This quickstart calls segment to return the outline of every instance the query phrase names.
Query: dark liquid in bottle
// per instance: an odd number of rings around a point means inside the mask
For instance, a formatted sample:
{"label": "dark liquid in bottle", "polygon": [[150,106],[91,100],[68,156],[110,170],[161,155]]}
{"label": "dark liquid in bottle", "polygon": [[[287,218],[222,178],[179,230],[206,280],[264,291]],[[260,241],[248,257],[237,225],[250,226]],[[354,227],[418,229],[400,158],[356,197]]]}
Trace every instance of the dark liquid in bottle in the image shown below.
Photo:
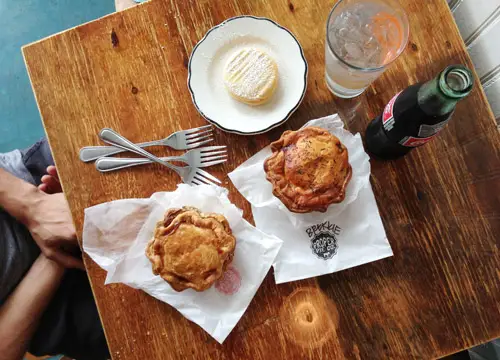
{"label": "dark liquid in bottle", "polygon": [[446,120],[450,117],[451,113],[440,115],[429,115],[423,111],[418,102],[418,91],[423,84],[415,84],[404,90],[397,98],[394,104],[393,112],[394,118],[394,126],[389,132],[384,128],[382,120],[382,114],[371,121],[366,130],[365,136],[365,140],[367,151],[376,157],[384,159],[396,159],[406,154],[414,148],[401,145],[400,141],[408,136],[419,137],[419,131],[422,124],[432,125],[440,123]]}

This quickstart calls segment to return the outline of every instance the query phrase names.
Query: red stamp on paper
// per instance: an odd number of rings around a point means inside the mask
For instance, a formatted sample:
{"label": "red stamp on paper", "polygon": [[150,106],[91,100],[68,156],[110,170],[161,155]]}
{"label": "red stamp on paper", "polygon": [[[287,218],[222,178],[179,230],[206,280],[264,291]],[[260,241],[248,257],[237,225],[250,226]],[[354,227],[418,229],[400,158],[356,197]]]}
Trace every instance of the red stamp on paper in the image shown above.
{"label": "red stamp on paper", "polygon": [[226,295],[232,295],[236,293],[239,289],[241,285],[241,277],[238,271],[234,266],[230,265],[227,269],[223,275],[215,284],[215,288],[220,292]]}

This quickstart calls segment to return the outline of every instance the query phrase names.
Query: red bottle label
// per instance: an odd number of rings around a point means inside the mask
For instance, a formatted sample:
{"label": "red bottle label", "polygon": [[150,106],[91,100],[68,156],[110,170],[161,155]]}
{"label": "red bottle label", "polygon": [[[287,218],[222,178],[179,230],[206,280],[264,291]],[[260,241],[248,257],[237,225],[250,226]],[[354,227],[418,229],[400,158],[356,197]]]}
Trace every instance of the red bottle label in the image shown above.
{"label": "red bottle label", "polygon": [[402,91],[401,91],[395,95],[387,104],[383,112],[382,117],[383,126],[386,131],[390,131],[393,128],[394,124],[394,117],[393,115],[394,105],[398,96],[400,95]]}
{"label": "red bottle label", "polygon": [[[404,136],[399,142],[400,145],[408,147],[417,147],[423,145],[429,141],[436,136],[451,118],[451,113],[448,118],[441,122],[433,125],[422,124],[419,129],[419,136],[421,135],[423,137]],[[393,129],[395,122],[393,111],[394,111],[394,105],[398,97],[402,91],[398,93],[389,101],[384,109],[382,116],[382,121],[383,127],[385,131],[390,131]]]}
{"label": "red bottle label", "polygon": [[420,138],[409,136],[407,136],[400,140],[399,144],[403,146],[410,147],[417,147],[422,145],[426,143],[432,139],[436,134],[435,135],[425,138]]}

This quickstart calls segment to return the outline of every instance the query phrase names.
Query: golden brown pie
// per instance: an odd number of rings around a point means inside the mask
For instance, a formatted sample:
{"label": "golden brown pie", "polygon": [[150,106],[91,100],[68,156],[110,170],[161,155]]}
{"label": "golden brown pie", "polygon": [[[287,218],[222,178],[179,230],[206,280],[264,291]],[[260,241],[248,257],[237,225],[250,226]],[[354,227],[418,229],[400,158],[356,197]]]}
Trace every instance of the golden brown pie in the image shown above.
{"label": "golden brown pie", "polygon": [[233,258],[236,242],[231,229],[227,220],[223,215],[214,213],[203,213],[192,207],[184,207],[180,209],[171,209],[166,212],[163,220],[158,222],[155,229],[154,238],[147,244],[146,255],[152,263],[153,274],[159,275],[170,284],[175,291],[182,291],[189,287],[197,291],[203,291],[211,287],[213,283],[221,277]]}
{"label": "golden brown pie", "polygon": [[321,128],[315,127],[307,127],[298,131],[285,131],[279,139],[271,144],[272,155],[265,160],[264,167],[267,179],[273,186],[273,192],[291,212],[304,213],[315,211],[325,212],[330,204],[342,202],[345,197],[346,188],[351,178],[352,170],[348,160],[348,151],[338,138]]}

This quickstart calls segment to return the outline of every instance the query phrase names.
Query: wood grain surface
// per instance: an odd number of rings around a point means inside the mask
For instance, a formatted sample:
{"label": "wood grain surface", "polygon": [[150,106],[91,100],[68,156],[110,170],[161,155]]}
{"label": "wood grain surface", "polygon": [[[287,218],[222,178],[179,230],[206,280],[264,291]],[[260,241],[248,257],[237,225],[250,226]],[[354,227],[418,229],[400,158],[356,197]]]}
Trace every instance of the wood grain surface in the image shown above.
{"label": "wood grain surface", "polygon": [[[86,263],[113,359],[369,359],[438,357],[500,336],[500,138],[482,89],[477,85],[469,97],[458,105],[454,118],[437,139],[396,162],[372,162],[372,185],[395,257],[333,274],[276,286],[271,270],[236,328],[222,346],[169,306],[137,290],[120,285],[104,286],[105,272],[86,257]],[[309,64],[308,90],[302,105],[285,125],[259,136],[244,137],[216,131],[216,143],[230,146],[230,159],[226,164],[211,169],[230,190],[230,198],[252,220],[249,206],[225,175],[288,129],[297,129],[307,120],[339,112],[351,132],[363,132],[368,122],[381,112],[386,102],[398,91],[415,82],[427,80],[451,63],[472,65],[444,0],[422,1],[400,0],[409,15],[410,41],[403,55],[362,95],[349,101],[332,97],[324,82],[324,47],[325,23],[334,0],[265,0],[190,1],[156,0],[69,30],[25,47],[23,52],[48,137],[79,234],[82,229],[84,208],[119,198],[146,197],[157,191],[173,190],[180,179],[156,165],[139,167],[104,175],[78,160],[78,151],[82,146],[99,144],[97,133],[102,127],[111,127],[137,142],[164,137],[174,131],[203,125],[206,121],[195,111],[186,85],[188,57],[195,43],[213,26],[234,15],[247,14],[269,17],[292,31],[302,44]],[[176,154],[164,148],[154,148],[156,155]]]}

